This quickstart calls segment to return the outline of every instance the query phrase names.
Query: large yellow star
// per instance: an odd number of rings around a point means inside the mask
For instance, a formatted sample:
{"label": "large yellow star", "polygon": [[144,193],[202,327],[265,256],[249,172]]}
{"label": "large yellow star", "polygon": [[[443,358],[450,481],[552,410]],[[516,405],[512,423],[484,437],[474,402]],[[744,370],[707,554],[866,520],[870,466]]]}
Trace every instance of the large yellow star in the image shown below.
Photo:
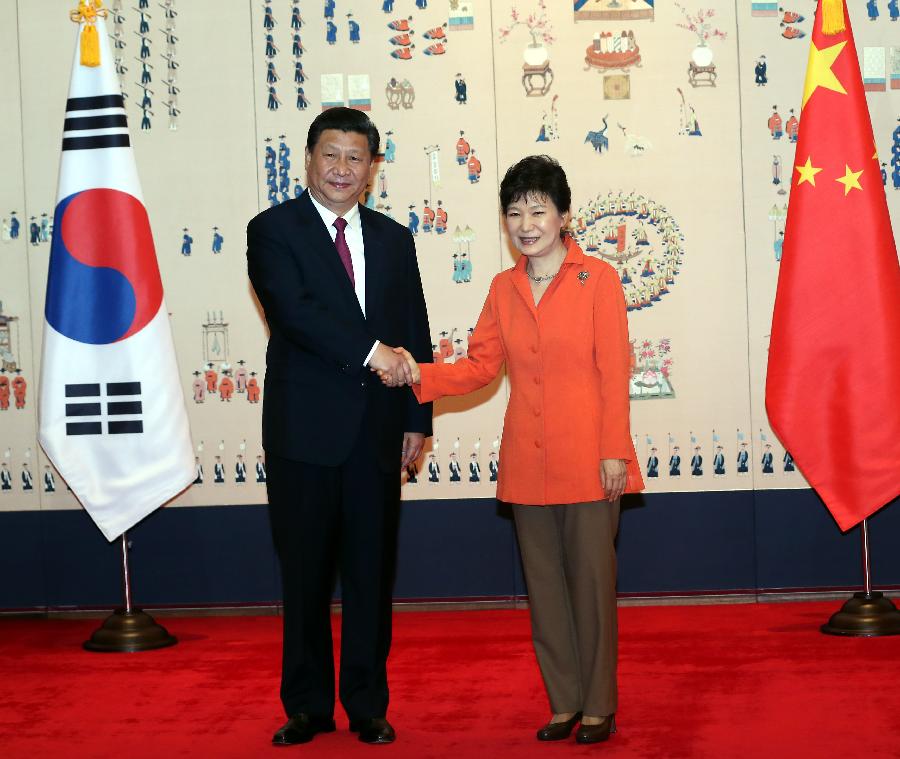
{"label": "large yellow star", "polygon": [[850,167],[845,164],[845,175],[834,180],[844,185],[845,198],[851,189],[863,190],[858,180],[864,170],[856,172],[851,171]]}
{"label": "large yellow star", "polygon": [[822,87],[843,94],[847,94],[842,84],[832,70],[833,65],[845,46],[847,41],[843,41],[832,46],[820,50],[816,48],[815,44],[811,44],[809,54],[807,71],[804,88],[803,100],[801,108],[805,106],[809,99],[817,88]]}
{"label": "large yellow star", "polygon": [[815,187],[815,175],[821,171],[821,168],[813,167],[811,164],[811,157],[808,157],[805,164],[794,166],[800,175],[797,181],[797,187],[806,181]]}

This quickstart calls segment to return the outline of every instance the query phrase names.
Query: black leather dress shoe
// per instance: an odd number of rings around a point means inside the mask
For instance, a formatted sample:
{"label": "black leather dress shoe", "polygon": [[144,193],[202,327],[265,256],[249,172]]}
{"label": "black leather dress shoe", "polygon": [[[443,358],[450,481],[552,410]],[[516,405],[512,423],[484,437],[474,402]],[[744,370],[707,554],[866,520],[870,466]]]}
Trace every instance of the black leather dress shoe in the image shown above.
{"label": "black leather dress shoe", "polygon": [[273,736],[272,741],[273,745],[291,745],[305,743],[311,741],[316,734],[335,731],[336,727],[334,720],[330,717],[326,717],[299,713],[290,718]]}
{"label": "black leather dress shoe", "polygon": [[552,741],[563,740],[569,737],[573,729],[582,716],[582,712],[577,712],[568,720],[560,722],[550,722],[537,731],[537,739],[541,741]]}
{"label": "black leather dress shoe", "polygon": [[384,717],[377,717],[358,720],[350,720],[350,731],[359,733],[359,741],[371,744],[386,744],[391,743],[395,740],[396,736],[394,729]]}
{"label": "black leather dress shoe", "polygon": [[581,724],[576,734],[576,742],[580,744],[589,744],[602,742],[608,740],[611,733],[616,733],[615,715],[608,715],[601,723],[594,725],[589,725]]}

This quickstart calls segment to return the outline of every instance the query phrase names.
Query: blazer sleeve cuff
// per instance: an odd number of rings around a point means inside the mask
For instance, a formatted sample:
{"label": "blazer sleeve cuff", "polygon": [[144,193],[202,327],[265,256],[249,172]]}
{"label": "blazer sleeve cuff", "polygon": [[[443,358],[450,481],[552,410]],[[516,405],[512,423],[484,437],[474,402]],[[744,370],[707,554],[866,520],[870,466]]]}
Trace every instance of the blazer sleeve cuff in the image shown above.
{"label": "blazer sleeve cuff", "polygon": [[420,383],[412,384],[411,388],[416,398],[420,404],[432,402],[441,396],[435,385],[433,370],[435,365],[433,364],[419,364],[421,375]]}

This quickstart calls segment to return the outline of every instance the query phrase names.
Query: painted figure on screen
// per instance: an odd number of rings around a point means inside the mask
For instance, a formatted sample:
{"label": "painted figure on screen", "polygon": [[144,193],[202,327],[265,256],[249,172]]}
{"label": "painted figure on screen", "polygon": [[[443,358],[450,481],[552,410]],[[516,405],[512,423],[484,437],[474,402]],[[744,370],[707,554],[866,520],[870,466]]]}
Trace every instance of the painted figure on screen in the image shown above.
{"label": "painted figure on screen", "polygon": [[679,451],[679,446],[675,445],[672,450],[672,453],[669,460],[669,475],[673,477],[680,476],[680,471],[681,457]]}

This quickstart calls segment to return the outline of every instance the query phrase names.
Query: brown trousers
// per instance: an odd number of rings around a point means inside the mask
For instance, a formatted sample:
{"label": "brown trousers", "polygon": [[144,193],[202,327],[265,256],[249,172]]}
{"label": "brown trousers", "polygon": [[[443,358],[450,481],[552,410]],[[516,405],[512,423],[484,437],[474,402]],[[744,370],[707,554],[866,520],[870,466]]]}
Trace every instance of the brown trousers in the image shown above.
{"label": "brown trousers", "polygon": [[530,604],[533,643],[552,711],[556,713],[579,712],[592,716],[603,716],[615,713],[617,706],[616,664],[617,654],[616,558],[614,544],[619,518],[619,500],[544,506],[514,505],[513,509]]}

